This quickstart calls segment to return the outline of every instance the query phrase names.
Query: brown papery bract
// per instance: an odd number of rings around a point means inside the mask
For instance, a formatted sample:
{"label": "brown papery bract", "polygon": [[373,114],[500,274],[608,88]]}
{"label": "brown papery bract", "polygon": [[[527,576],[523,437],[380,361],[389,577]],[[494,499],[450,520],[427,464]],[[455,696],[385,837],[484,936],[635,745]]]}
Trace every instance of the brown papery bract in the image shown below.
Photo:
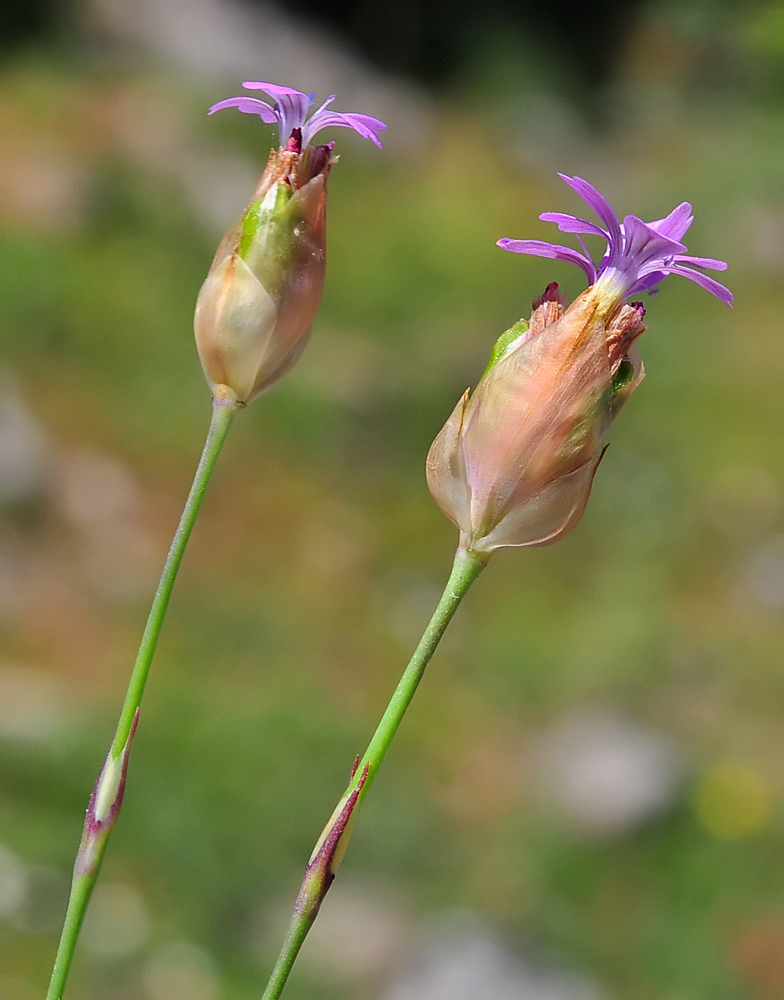
{"label": "brown papery bract", "polygon": [[460,529],[463,548],[486,556],[499,547],[545,545],[564,537],[581,518],[603,450],[601,442],[612,420],[643,376],[641,363],[628,352],[644,329],[640,305],[623,306],[607,318],[601,302],[590,287],[567,308],[555,282],[536,300],[528,329],[512,342],[487,372],[472,395],[465,394],[431,448],[427,465],[428,482],[435,500]]}

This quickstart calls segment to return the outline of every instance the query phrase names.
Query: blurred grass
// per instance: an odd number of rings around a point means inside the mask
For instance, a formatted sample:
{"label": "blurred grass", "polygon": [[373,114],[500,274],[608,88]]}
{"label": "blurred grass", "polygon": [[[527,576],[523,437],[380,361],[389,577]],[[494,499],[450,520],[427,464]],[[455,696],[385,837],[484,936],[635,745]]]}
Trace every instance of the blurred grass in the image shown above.
{"label": "blurred grass", "polygon": [[[401,891],[417,920],[444,909],[473,908],[517,941],[531,940],[604,982],[615,996],[691,1000],[768,995],[737,957],[757,921],[784,916],[781,738],[784,703],[782,610],[744,590],[749,561],[782,533],[784,381],[781,258],[759,253],[764,218],[783,212],[780,171],[784,116],[751,93],[729,99],[687,91],[677,101],[630,80],[619,82],[618,122],[596,141],[592,164],[615,182],[618,208],[656,219],[685,197],[696,205],[691,250],[728,259],[737,308],[731,313],[687,282],[670,281],[651,304],[642,348],[649,376],[616,426],[586,517],[575,534],[554,549],[499,554],[461,611],[456,638],[439,654],[356,830],[343,874]],[[553,278],[574,295],[582,285],[566,266],[503,254],[493,246],[500,235],[551,237],[538,212],[576,206],[551,172],[514,157],[500,123],[476,104],[446,97],[426,148],[404,160],[367,155],[345,137],[331,182],[328,280],[312,343],[292,376],[243,414],[222,459],[176,591],[142,717],[124,809],[105,867],[105,879],[136,885],[149,906],[155,941],[185,937],[206,946],[219,960],[227,998],[255,997],[276,943],[274,910],[294,897],[303,863],[415,640],[416,620],[447,571],[455,533],[428,498],[422,472],[427,447],[459,395],[480,374],[493,341]],[[156,106],[166,82],[129,73],[111,84],[102,70],[39,53],[5,65],[0,82],[0,117],[9,161],[56,160],[76,175],[73,217],[0,205],[0,354],[60,455],[86,445],[122,458],[140,482],[147,525],[163,555],[207,427],[208,401],[191,338],[192,305],[215,245],[173,174],[140,161],[123,143],[118,116],[128,93]],[[4,656],[61,675],[72,705],[64,730],[36,744],[0,741],[0,839],[27,863],[69,871],[90,787],[102,758],[146,610],[146,596],[111,601],[80,574],[79,539],[47,494],[28,519],[5,515],[27,559],[55,558],[68,579],[66,597],[32,596],[0,624]],[[613,840],[576,834],[541,805],[529,773],[540,731],[569,711],[596,704],[629,713],[677,739],[687,774],[678,802],[655,822]],[[765,828],[740,841],[720,841],[701,825],[692,805],[693,789],[714,761],[749,760],[770,787],[774,812]],[[42,993],[55,938],[0,924],[0,968]],[[201,122],[199,98],[178,90],[166,99],[196,139],[264,156],[256,122]],[[83,950],[75,967],[72,997],[131,997],[140,957],[104,964]],[[363,995],[362,987],[324,981],[304,965],[291,982],[291,998]],[[773,483],[773,513],[762,518],[743,473]],[[726,470],[740,469],[737,508],[715,486]],[[55,626],[64,616],[73,625],[67,643]]]}

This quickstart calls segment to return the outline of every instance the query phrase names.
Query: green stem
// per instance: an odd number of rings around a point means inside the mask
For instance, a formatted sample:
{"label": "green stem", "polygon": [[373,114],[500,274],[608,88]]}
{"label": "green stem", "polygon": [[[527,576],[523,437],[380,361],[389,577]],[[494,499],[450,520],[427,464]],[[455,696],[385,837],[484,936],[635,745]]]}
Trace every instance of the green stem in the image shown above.
{"label": "green stem", "polygon": [[238,406],[235,401],[217,397],[213,402],[213,414],[206,442],[178,526],[171,544],[145,627],[112,744],[90,800],[84,831],[74,870],[69,901],[46,1000],[61,1000],[80,930],[90,897],[97,880],[104,852],[122,801],[130,744],[148,676],[178,570],[218,456]]}
{"label": "green stem", "polygon": [[[337,817],[353,792],[357,791],[356,805],[363,799],[380,767],[399,726],[423,676],[425,669],[446,629],[468,589],[484,567],[486,560],[459,547],[445,590],[417,647],[397,686],[365,753],[356,768],[351,781],[319,843],[323,843]],[[278,1000],[284,987],[298,953],[316,917],[324,897],[330,886],[339,862],[335,857],[345,849],[345,839],[350,831],[349,816],[344,816],[339,836],[334,838],[334,845],[328,857],[322,858],[318,846],[308,866],[286,938],[261,1000]]]}

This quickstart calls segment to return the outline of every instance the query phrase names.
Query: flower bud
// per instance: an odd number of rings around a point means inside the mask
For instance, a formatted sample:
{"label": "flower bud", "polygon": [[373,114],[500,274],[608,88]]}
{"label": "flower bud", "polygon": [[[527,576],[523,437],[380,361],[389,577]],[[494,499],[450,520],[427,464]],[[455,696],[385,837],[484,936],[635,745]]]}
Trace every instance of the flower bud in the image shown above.
{"label": "flower bud", "polygon": [[643,376],[642,365],[632,345],[644,330],[642,304],[622,305],[608,320],[590,288],[567,309],[555,282],[535,302],[530,324],[521,321],[499,339],[486,371],[472,395],[465,394],[430,449],[427,462],[428,487],[441,508],[459,528],[461,545],[470,551],[488,555],[500,547],[546,545],[563,537],[578,523],[587,503],[593,478],[603,453],[600,441],[619,410]]}
{"label": "flower bud", "polygon": [[294,148],[274,149],[253,197],[235,226],[222,241],[198,297],[194,322],[197,346],[203,369],[214,395],[232,394],[238,402],[247,403],[279,379],[296,361],[304,347],[319,305],[325,270],[325,221],[327,176],[334,161],[329,144],[298,151]]}
{"label": "flower bud", "polygon": [[280,146],[272,151],[256,192],[237,223],[220,244],[197,301],[195,320],[196,342],[202,365],[214,396],[246,404],[279,379],[294,365],[306,343],[319,305],[325,270],[325,246],[326,190],[328,174],[337,159],[332,156],[334,143],[313,146],[311,141],[323,128],[349,128],[381,148],[380,135],[386,124],[369,115],[332,110],[333,95],[313,113],[313,95],[267,82],[245,81],[244,89],[264,92],[273,102],[245,95],[229,98],[211,106],[209,114],[231,107],[260,118],[263,123],[279,125]]}

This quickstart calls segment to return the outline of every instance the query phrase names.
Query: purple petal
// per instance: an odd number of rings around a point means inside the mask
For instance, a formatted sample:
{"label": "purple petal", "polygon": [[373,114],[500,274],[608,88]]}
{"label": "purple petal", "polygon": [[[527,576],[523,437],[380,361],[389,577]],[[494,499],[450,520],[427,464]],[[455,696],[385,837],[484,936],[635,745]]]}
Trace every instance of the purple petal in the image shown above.
{"label": "purple petal", "polygon": [[312,103],[309,96],[295,89],[276,85],[271,83],[254,81],[246,81],[242,84],[245,89],[259,89],[264,91],[276,101],[283,97],[296,97],[303,98],[310,103]]}
{"label": "purple petal", "polygon": [[266,124],[272,124],[278,121],[278,117],[273,108],[264,101],[254,98],[244,96],[240,96],[220,101],[209,108],[208,113],[210,115],[220,110],[231,107],[235,107],[242,112],[252,114],[258,114]]}
{"label": "purple petal", "polygon": [[261,89],[275,100],[276,117],[280,124],[280,140],[282,146],[289,138],[294,128],[303,128],[309,107],[314,103],[310,96],[294,89],[260,81],[244,81],[243,86],[247,89]]}
{"label": "purple petal", "polygon": [[309,144],[317,133],[325,128],[333,126],[351,128],[364,138],[368,138],[381,148],[379,133],[385,130],[387,126],[379,120],[370,116],[354,113],[343,113],[321,110],[310,118],[303,130],[303,144]]}
{"label": "purple petal", "polygon": [[[593,259],[582,237],[578,234],[576,238],[586,259],[593,261]],[[594,269],[595,271],[595,264]]]}
{"label": "purple petal", "polygon": [[311,119],[321,114],[334,100],[336,95],[333,94],[323,103],[321,107],[316,110],[311,117]]}
{"label": "purple petal", "polygon": [[587,234],[600,236],[606,240],[609,238],[607,232],[593,223],[568,214],[554,212],[540,213],[539,220],[556,223],[562,232],[571,233]]}
{"label": "purple petal", "polygon": [[[634,215],[627,215],[621,223],[609,203],[600,192],[582,178],[559,174],[561,178],[595,211],[607,228],[603,229],[588,221],[569,214],[550,212],[540,215],[541,220],[555,223],[562,232],[574,233],[583,253],[569,248],[536,240],[499,240],[498,245],[507,250],[575,263],[583,269],[592,284],[601,275],[609,272],[618,283],[618,293],[623,299],[645,290],[654,295],[667,275],[674,274],[688,278],[730,306],[733,293],[714,279],[702,273],[704,269],[724,271],[728,264],[717,259],[690,255],[681,241],[693,221],[692,208],[688,202],[681,203],[664,218],[647,223]],[[597,268],[593,263],[582,235],[602,236],[607,242],[607,249]]]}
{"label": "purple petal", "polygon": [[673,260],[677,263],[684,263],[701,268],[705,268],[722,271],[727,270],[728,266],[726,262],[720,260],[686,255],[674,255]]}
{"label": "purple petal", "polygon": [[733,293],[727,288],[714,279],[709,276],[685,266],[677,265],[673,265],[667,268],[667,273],[679,275],[693,281],[701,287],[715,296],[726,305],[731,306],[734,298]]}
{"label": "purple petal", "polygon": [[559,173],[560,177],[592,208],[604,223],[608,231],[611,245],[621,245],[621,232],[619,220],[607,199],[595,188],[582,178],[574,177]]}
{"label": "purple petal", "polygon": [[647,224],[662,235],[674,240],[680,241],[689,228],[693,220],[692,207],[689,202],[683,202],[664,218]]}
{"label": "purple petal", "polygon": [[667,260],[687,249],[684,245],[663,235],[639,218],[628,214],[624,219],[623,225],[624,239],[624,249],[623,256],[635,271],[639,271],[641,266],[654,259]]}
{"label": "purple petal", "polygon": [[282,94],[276,98],[276,109],[279,113],[281,122],[280,135],[281,145],[287,141],[295,128],[304,129],[308,110],[312,102],[308,95],[295,92],[287,94]]}
{"label": "purple petal", "polygon": [[652,295],[658,293],[659,289],[655,287],[662,283],[670,272],[659,270],[652,270],[639,277],[628,290],[627,296],[639,294],[645,291]]}
{"label": "purple petal", "polygon": [[498,246],[505,250],[513,252],[538,256],[551,259],[556,259],[576,264],[586,273],[589,282],[593,283],[597,275],[592,261],[574,249],[537,240],[516,240],[508,238],[504,238],[496,242]]}

